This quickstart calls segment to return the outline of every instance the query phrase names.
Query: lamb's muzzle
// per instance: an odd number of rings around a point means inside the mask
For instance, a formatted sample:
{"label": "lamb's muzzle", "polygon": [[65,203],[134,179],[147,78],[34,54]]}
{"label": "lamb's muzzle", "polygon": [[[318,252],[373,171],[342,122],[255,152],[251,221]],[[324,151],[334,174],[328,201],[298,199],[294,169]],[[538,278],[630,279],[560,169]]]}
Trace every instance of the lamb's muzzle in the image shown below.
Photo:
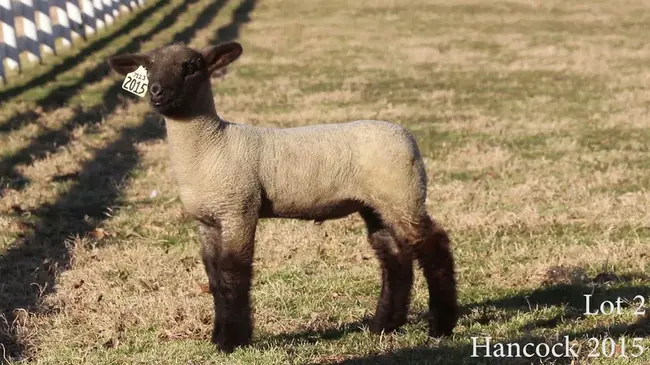
{"label": "lamb's muzzle", "polygon": [[165,118],[171,162],[184,209],[198,220],[202,244],[202,256],[214,301],[215,316],[212,340],[221,350],[229,352],[251,342],[252,330],[250,296],[256,225],[260,218],[291,218],[321,222],[346,216],[358,212],[366,223],[369,241],[381,263],[382,276],[381,293],[370,329],[375,333],[394,331],[406,322],[413,277],[412,260],[417,259],[427,281],[429,292],[429,335],[436,336],[451,334],[458,318],[454,262],[447,233],[428,215],[425,207],[427,179],[419,149],[411,133],[399,125],[382,121],[362,120],[352,122],[282,129],[263,128],[233,123],[221,119],[216,112],[210,81],[211,74],[236,60],[242,53],[242,46],[234,41],[198,51],[181,44],[170,45],[144,54],[115,56],[109,60],[110,68],[123,75],[143,66],[147,69],[150,85],[150,104]]}

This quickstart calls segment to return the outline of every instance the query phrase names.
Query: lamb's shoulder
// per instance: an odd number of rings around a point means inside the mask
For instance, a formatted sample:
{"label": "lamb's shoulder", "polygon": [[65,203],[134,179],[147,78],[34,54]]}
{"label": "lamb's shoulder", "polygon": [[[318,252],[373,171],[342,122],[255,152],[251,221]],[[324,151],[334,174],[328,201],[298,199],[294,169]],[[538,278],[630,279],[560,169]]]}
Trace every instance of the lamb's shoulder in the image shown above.
{"label": "lamb's shoulder", "polygon": [[259,204],[260,198],[260,186],[258,177],[259,157],[261,150],[261,139],[259,133],[256,129],[230,123],[225,125],[223,133],[214,145],[206,144],[195,156],[194,163],[186,166],[184,183],[179,184],[179,191],[185,210],[196,217],[205,215],[220,216],[227,213],[247,211]]}

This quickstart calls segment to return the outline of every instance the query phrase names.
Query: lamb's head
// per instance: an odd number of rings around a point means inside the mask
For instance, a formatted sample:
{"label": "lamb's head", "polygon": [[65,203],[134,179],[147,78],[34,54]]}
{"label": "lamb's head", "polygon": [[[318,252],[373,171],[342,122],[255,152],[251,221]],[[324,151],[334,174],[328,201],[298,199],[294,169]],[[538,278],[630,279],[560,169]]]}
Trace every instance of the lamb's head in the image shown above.
{"label": "lamb's head", "polygon": [[155,49],[147,53],[135,54],[125,54],[114,56],[108,59],[109,66],[119,74],[125,75],[136,70],[140,65],[146,69],[149,83],[149,98],[151,106],[164,116],[182,119],[190,117],[205,105],[207,98],[212,102],[212,95],[210,85],[210,74],[236,60],[242,53],[242,46],[236,42],[228,42],[196,50],[182,44],[174,44]]}

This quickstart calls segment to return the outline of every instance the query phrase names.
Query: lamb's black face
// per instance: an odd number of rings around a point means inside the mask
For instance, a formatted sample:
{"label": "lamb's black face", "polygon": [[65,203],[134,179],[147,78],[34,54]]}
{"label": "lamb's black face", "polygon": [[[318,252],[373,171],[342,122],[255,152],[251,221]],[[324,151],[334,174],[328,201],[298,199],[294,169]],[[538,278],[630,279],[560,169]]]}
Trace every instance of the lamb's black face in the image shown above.
{"label": "lamb's black face", "polygon": [[196,110],[197,103],[201,103],[207,97],[211,98],[209,79],[212,73],[237,59],[242,54],[242,46],[235,42],[230,42],[210,47],[198,51],[181,44],[175,44],[154,50],[147,54],[130,54],[114,56],[108,60],[110,67],[120,74],[125,75],[136,70],[140,65],[147,69],[149,86],[148,95],[150,103],[154,109],[165,116],[173,118],[191,117]]}
{"label": "lamb's black face", "polygon": [[165,116],[173,117],[180,116],[192,108],[192,103],[199,98],[198,93],[204,88],[209,86],[209,71],[202,54],[187,47],[178,45],[156,50],[150,54],[150,63],[148,69],[149,90],[148,94],[151,106],[160,113]]}

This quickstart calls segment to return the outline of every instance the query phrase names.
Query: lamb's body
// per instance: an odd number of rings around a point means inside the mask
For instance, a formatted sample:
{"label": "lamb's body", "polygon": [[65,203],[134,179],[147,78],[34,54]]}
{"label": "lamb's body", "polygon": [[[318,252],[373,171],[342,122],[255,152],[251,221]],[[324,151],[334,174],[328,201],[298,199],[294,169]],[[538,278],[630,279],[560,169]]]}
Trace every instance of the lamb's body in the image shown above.
{"label": "lamb's body", "polygon": [[435,336],[451,334],[458,316],[453,261],[446,232],[431,219],[425,208],[427,182],[423,162],[414,139],[407,130],[395,124],[379,121],[363,121],[283,129],[262,128],[226,122],[217,115],[209,80],[211,73],[235,60],[243,51],[239,44],[232,42],[198,51],[182,45],[174,45],[145,54],[116,56],[108,63],[117,71],[125,75],[143,65],[148,71],[151,104],[165,117],[171,161],[184,209],[199,221],[203,260],[214,301],[215,316],[212,340],[225,352],[251,342],[252,332],[250,295],[256,226],[260,218],[293,218],[320,221],[338,218],[358,212],[366,223],[369,241],[381,263],[382,273],[381,294],[370,329],[374,333],[395,330],[406,322],[413,276],[412,265],[415,256],[426,278],[429,292],[429,334]]}
{"label": "lamb's body", "polygon": [[[195,125],[168,119],[167,124],[171,156],[180,188],[181,198],[186,210],[196,216],[231,210],[232,206],[247,202],[246,208],[259,213],[259,218],[294,218],[321,221],[342,217],[366,208],[372,208],[392,216],[387,218],[415,219],[425,212],[424,205],[426,197],[426,176],[418,148],[410,133],[398,125],[381,121],[363,121],[282,129],[263,128],[211,120],[205,120]],[[191,142],[198,134],[213,140],[213,148],[199,153],[196,146],[205,143],[198,140]]]}

